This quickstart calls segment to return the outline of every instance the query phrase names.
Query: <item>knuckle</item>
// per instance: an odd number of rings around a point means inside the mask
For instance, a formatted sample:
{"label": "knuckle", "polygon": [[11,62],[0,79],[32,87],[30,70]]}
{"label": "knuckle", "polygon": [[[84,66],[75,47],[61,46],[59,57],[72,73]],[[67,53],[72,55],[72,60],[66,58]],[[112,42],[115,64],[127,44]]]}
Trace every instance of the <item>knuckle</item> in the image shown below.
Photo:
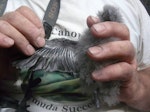
{"label": "knuckle", "polygon": [[130,51],[131,49],[131,45],[129,41],[123,41],[117,44],[119,45],[117,46],[120,52],[124,52],[125,53]]}
{"label": "knuckle", "polygon": [[105,34],[106,32],[108,35],[109,36],[115,36],[124,40],[130,40],[130,35],[128,27],[124,24],[122,23],[110,21],[107,21],[102,24],[105,26],[106,30]]}
{"label": "knuckle", "polygon": [[8,25],[9,27],[9,23],[7,21],[1,20],[0,21],[0,27],[1,31],[7,28]]}
{"label": "knuckle", "polygon": [[122,63],[118,63],[119,68],[121,68],[121,70],[127,69],[131,67],[129,67],[130,65],[129,64],[125,62],[120,62]]}
{"label": "knuckle", "polygon": [[119,41],[111,42],[107,43],[100,47],[104,48],[103,49],[103,53],[105,53],[108,57],[109,58],[115,58],[115,59],[117,58],[123,61],[130,62],[135,58],[135,49],[133,45],[130,41],[126,40],[128,41]]}
{"label": "knuckle", "polygon": [[11,23],[14,22],[19,15],[19,12],[15,11],[13,11],[8,13],[7,13],[4,18],[5,20]]}
{"label": "knuckle", "polygon": [[107,32],[111,32],[114,28],[113,26],[113,22],[111,22],[107,21],[108,22],[104,22],[103,26],[104,24],[105,27],[107,31]]}
{"label": "knuckle", "polygon": [[124,47],[125,48],[126,48],[127,53],[130,57],[134,57],[135,55],[135,49],[133,45],[130,41],[126,41]]}
{"label": "knuckle", "polygon": [[29,7],[25,6],[22,6],[17,9],[18,11],[21,10],[25,10]]}
{"label": "knuckle", "polygon": [[131,77],[132,70],[131,65],[125,62],[121,62],[123,63],[118,63],[118,70],[121,72],[119,73],[121,78],[126,80],[127,79]]}
{"label": "knuckle", "polygon": [[16,8],[16,12],[23,13],[24,13],[29,10],[29,7],[25,6],[23,6],[19,7],[17,10]]}
{"label": "knuckle", "polygon": [[103,51],[107,52],[105,53],[107,54],[111,54],[109,55],[113,54],[111,55],[115,54],[118,54],[119,53],[121,48],[119,50],[119,45],[118,47],[117,43],[113,42],[108,42],[110,43],[105,43],[107,44],[103,46]]}
{"label": "knuckle", "polygon": [[123,32],[124,30],[124,36],[128,39],[126,40],[130,40],[130,36],[129,29],[127,26],[128,25],[122,24],[121,23],[122,27]]}
{"label": "knuckle", "polygon": [[113,65],[111,65],[106,69],[103,70],[103,74],[105,74],[105,81],[117,80],[121,80],[124,81],[129,79],[132,75],[131,76],[132,72],[131,65],[127,64],[129,63],[123,62],[119,62],[121,63],[117,63]]}
{"label": "knuckle", "polygon": [[[119,52],[125,55],[129,56],[133,56],[135,54],[134,47],[132,43],[130,41],[126,40],[127,41],[122,41],[118,43],[118,46],[117,44],[116,47],[114,49],[118,49]],[[113,49],[113,47],[111,48]],[[112,46],[113,46],[113,45],[112,44]],[[114,46],[115,46],[115,45],[114,45]]]}
{"label": "knuckle", "polygon": [[38,36],[39,37],[41,32],[39,31],[40,30],[34,27],[31,27],[28,33],[29,35],[30,38],[31,36],[31,40],[35,40]]}

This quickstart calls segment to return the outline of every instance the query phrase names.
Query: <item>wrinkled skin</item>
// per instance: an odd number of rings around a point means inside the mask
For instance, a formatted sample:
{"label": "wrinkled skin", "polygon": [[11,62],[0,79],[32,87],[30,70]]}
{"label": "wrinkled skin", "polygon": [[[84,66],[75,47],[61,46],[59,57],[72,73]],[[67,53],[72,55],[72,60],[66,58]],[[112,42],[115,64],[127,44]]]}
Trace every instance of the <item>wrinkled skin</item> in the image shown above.
{"label": "wrinkled skin", "polygon": [[[12,12],[10,12],[4,15],[0,18],[0,49],[1,47],[0,67],[4,69],[1,69],[0,72],[1,76],[0,77],[5,78],[5,75],[9,73],[5,73],[6,71],[8,72],[11,70],[7,70],[10,65],[9,65],[12,60],[12,59],[16,58],[16,57],[20,50],[23,54],[24,54],[28,56],[32,55],[35,51],[35,47],[36,48],[42,47],[45,43],[44,37],[45,35],[44,31],[43,26],[40,20],[37,16],[31,9],[24,6],[23,6]],[[8,51],[5,50],[6,47]]]}
{"label": "wrinkled skin", "polygon": [[[87,19],[87,23],[93,35],[98,38],[105,38],[113,36],[120,38],[122,40],[118,41],[111,42],[101,45],[101,47],[97,46],[90,48],[88,52],[89,57],[95,60],[99,61],[109,59],[119,59],[121,62],[114,64],[110,65],[100,70],[94,71],[92,74],[93,79],[99,81],[106,81],[117,80],[121,81],[120,96],[118,96],[121,101],[134,108],[141,110],[146,111],[150,110],[150,94],[149,96],[150,88],[150,75],[149,77],[150,72],[150,68],[145,69],[141,71],[137,71],[137,65],[134,48],[130,40],[129,31],[126,25],[120,23],[114,22],[103,22],[99,24],[100,20],[94,17],[89,16]],[[6,75],[13,71],[10,67],[10,62],[14,59],[21,53],[28,56],[34,54],[36,48],[42,47],[45,43],[44,36],[45,36],[44,31],[42,24],[40,20],[32,10],[24,6],[23,6],[12,12],[8,13],[4,15],[0,18],[0,49],[1,47],[0,54],[0,74],[1,79],[12,77],[14,77]]]}

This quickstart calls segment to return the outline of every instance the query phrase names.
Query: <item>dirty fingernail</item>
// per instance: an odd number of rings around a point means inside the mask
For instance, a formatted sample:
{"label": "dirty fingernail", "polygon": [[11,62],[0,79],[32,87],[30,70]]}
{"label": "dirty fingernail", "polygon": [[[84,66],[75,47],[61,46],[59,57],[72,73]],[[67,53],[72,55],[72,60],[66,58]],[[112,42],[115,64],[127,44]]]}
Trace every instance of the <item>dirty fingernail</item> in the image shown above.
{"label": "dirty fingernail", "polygon": [[94,28],[96,32],[102,32],[106,29],[104,25],[100,24],[102,25],[98,24],[94,24],[96,25],[93,25],[93,29]]}
{"label": "dirty fingernail", "polygon": [[45,44],[45,39],[41,37],[38,37],[36,41],[37,43],[38,48],[39,47],[43,47]]}
{"label": "dirty fingernail", "polygon": [[93,55],[99,55],[97,54],[101,53],[102,49],[101,47],[96,46],[94,47],[90,47],[89,49],[89,53]]}
{"label": "dirty fingernail", "polygon": [[5,39],[4,37],[4,43],[8,45],[13,45],[14,43],[15,42],[11,39],[6,37]]}
{"label": "dirty fingernail", "polygon": [[99,22],[99,18],[92,16],[90,16],[90,17],[94,23],[95,23]]}
{"label": "dirty fingernail", "polygon": [[29,43],[26,47],[26,51],[27,55],[32,55],[35,51],[35,50]]}

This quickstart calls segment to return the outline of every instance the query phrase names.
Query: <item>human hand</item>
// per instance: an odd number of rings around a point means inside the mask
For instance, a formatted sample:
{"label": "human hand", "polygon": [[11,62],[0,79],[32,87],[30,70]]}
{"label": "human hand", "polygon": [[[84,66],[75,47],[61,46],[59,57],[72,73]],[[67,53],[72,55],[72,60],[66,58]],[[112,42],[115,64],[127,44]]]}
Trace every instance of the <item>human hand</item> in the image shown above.
{"label": "human hand", "polygon": [[[42,23],[35,13],[29,8],[25,6],[23,6],[12,12],[7,13],[1,17],[0,18],[0,77],[1,77],[5,75],[9,73],[5,73],[9,71],[8,69],[10,66],[11,59],[15,57],[12,57],[17,54],[18,56],[18,50],[22,52],[24,54],[28,56],[32,55],[35,51],[35,48],[38,48],[44,46],[45,42],[44,38],[45,34],[44,29]],[[7,51],[6,49],[7,47]],[[16,52],[17,50],[17,53]]]}
{"label": "human hand", "polygon": [[96,18],[90,17],[88,17],[87,22],[92,34],[97,38],[99,38],[116,37],[120,39],[119,41],[115,41],[107,43],[104,44],[100,46],[96,46],[89,48],[88,54],[90,58],[94,60],[101,61],[112,59],[115,60],[115,59],[120,61],[119,62],[114,64],[109,65],[103,68],[104,69],[97,70],[92,73],[92,78],[97,81],[105,82],[110,81],[121,81],[120,93],[119,97],[118,95],[120,101],[125,103],[128,105],[133,107],[137,109],[146,110],[146,107],[141,103],[136,103],[141,101],[144,97],[143,91],[145,91],[143,84],[143,82],[144,78],[141,78],[141,72],[137,71],[137,65],[135,53],[135,50],[130,40],[129,30],[128,30],[127,26],[121,23],[113,22],[104,22],[100,23],[100,22],[101,21]]}

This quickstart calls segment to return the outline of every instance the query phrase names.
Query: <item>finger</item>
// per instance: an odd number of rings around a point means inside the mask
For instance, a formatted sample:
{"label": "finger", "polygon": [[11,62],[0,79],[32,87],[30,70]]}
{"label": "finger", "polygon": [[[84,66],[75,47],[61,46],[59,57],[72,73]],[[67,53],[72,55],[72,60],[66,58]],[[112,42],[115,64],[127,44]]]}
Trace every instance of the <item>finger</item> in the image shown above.
{"label": "finger", "polygon": [[97,81],[103,81],[101,82],[105,81],[104,82],[108,81],[112,81],[116,80],[125,82],[130,80],[132,76],[133,72],[133,68],[130,64],[123,62],[119,62],[121,63],[115,63],[117,64],[110,65],[100,70],[94,71],[92,74],[93,79]]}
{"label": "finger", "polygon": [[[33,11],[31,8],[24,6],[22,6],[15,11],[17,11],[22,15],[25,17],[41,30],[41,37],[44,38],[45,37],[45,33],[44,29],[43,24],[39,18]],[[43,46],[44,44],[41,45],[40,42],[44,41],[43,39],[41,40],[39,40],[39,46]],[[42,42],[44,43],[46,42]]]}
{"label": "finger", "polygon": [[0,34],[0,48],[8,48],[14,45],[14,40],[5,35],[1,33]]}
{"label": "finger", "polygon": [[87,23],[88,27],[91,27],[92,25],[100,22],[99,18],[91,16],[90,15],[87,19]]}
{"label": "finger", "polygon": [[129,40],[129,31],[126,25],[122,24],[123,23],[113,22],[101,22],[103,23],[94,24],[91,28],[91,30],[92,34],[96,37],[100,37],[98,38],[103,37],[103,38],[106,37],[118,37],[123,40]]}
{"label": "finger", "polygon": [[131,42],[129,41],[115,41],[113,42],[106,43],[104,44],[99,46],[95,46],[90,48],[89,47],[88,54],[93,60],[102,61],[110,59],[115,59],[121,61],[125,61],[129,63],[133,63],[132,62],[135,56],[135,50]]}
{"label": "finger", "polygon": [[[18,12],[29,20],[36,26],[40,29],[41,28],[43,28],[43,25],[41,21],[37,15],[33,12],[33,10],[28,7],[24,6],[22,6],[16,10]],[[43,29],[43,31],[44,31],[44,30]]]}
{"label": "finger", "polygon": [[38,47],[42,47],[45,43],[45,41],[43,37],[44,36],[42,32],[43,32],[42,30],[37,27],[30,21],[25,17],[19,13],[17,12],[10,12],[12,13],[8,13],[2,18],[8,22],[14,27],[22,33],[30,42],[31,43],[35,46]]}
{"label": "finger", "polygon": [[30,21],[41,30],[41,37],[45,38],[43,37],[45,37],[45,33],[44,29],[43,24],[39,18],[33,11],[31,8],[24,6],[22,6],[15,11],[17,11],[25,17]]}
{"label": "finger", "polygon": [[14,42],[14,43],[21,51],[27,55],[32,55],[35,51],[33,47],[32,47],[28,41],[24,36],[25,35],[23,35],[19,32],[18,31],[17,29],[16,29],[8,23],[6,21],[2,21],[1,19],[0,24],[0,30],[2,34],[7,35],[5,36],[11,38]]}

